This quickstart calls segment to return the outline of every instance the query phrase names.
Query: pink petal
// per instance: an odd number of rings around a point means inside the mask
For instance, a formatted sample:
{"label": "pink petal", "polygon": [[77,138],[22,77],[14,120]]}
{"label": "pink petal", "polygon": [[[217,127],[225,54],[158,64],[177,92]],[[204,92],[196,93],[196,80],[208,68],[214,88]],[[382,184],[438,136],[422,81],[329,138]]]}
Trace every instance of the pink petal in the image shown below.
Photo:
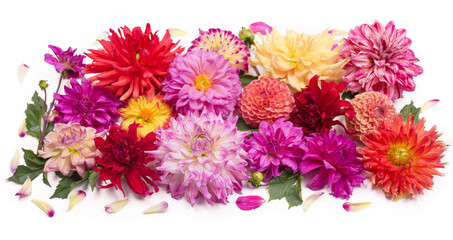
{"label": "pink petal", "polygon": [[236,201],[236,205],[242,210],[247,211],[255,209],[259,207],[264,203],[267,201],[262,198],[263,197],[257,196],[241,196],[243,197],[239,197]]}
{"label": "pink petal", "polygon": [[272,27],[263,22],[254,22],[256,23],[252,23],[249,27],[252,32],[256,34],[256,33],[260,33],[264,35],[266,34],[266,29],[270,34],[272,31]]}

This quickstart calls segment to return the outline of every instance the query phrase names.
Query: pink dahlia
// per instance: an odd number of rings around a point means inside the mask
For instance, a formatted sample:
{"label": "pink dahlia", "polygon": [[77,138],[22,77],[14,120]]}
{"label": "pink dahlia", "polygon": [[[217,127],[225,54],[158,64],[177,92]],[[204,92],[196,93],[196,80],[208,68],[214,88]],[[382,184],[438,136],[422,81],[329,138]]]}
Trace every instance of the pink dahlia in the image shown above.
{"label": "pink dahlia", "polygon": [[166,79],[162,84],[163,86],[162,90],[165,94],[164,100],[174,104],[178,112],[184,115],[191,111],[200,111],[204,108],[217,114],[221,114],[224,117],[228,116],[234,110],[240,94],[242,90],[238,75],[233,67],[229,65],[228,60],[224,60],[222,56],[212,52],[207,52],[199,50],[193,50],[183,57],[178,54],[168,70],[169,74]]}
{"label": "pink dahlia", "polygon": [[243,143],[249,132],[238,131],[236,127],[237,117],[230,116],[225,120],[220,115],[204,110],[200,113],[192,112],[186,115],[181,115],[176,119],[171,119],[168,129],[159,128],[156,132],[158,149],[150,152],[159,163],[157,168],[162,174],[162,183],[166,185],[173,198],[178,199],[185,197],[193,206],[197,197],[204,198],[210,205],[214,202],[227,203],[227,197],[234,192],[240,193],[242,188],[242,181],[248,179],[246,167],[246,152],[242,149]]}
{"label": "pink dahlia", "polygon": [[294,172],[298,171],[299,164],[305,152],[303,141],[304,134],[301,128],[293,126],[291,122],[287,121],[283,118],[280,118],[271,125],[264,121],[259,124],[259,132],[254,132],[252,137],[250,139],[246,139],[246,144],[243,149],[247,152],[247,157],[252,171],[264,172],[264,181],[269,181],[271,178],[280,176],[284,169],[289,168]]}
{"label": "pink dahlia", "polygon": [[391,99],[397,99],[402,97],[404,91],[413,91],[415,88],[414,77],[422,73],[423,69],[414,63],[420,61],[414,56],[414,52],[409,48],[411,44],[411,40],[407,38],[405,29],[396,29],[392,20],[385,26],[376,21],[371,25],[364,24],[351,30],[340,53],[341,57],[350,60],[345,66],[346,74],[343,78],[343,81],[348,82],[348,89],[353,92],[374,91],[385,93]]}
{"label": "pink dahlia", "polygon": [[270,124],[274,123],[277,119],[282,118],[288,119],[290,114],[294,110],[295,102],[292,93],[288,86],[283,82],[277,79],[269,77],[265,77],[253,81],[244,88],[240,99],[238,103],[239,111],[247,124],[253,127],[257,127],[262,120]]}

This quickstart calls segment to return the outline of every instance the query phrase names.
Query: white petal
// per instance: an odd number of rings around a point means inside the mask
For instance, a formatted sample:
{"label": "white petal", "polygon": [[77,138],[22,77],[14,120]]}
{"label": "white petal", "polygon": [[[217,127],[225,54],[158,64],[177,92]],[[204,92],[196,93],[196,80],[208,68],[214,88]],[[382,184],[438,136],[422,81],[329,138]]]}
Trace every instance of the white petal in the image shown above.
{"label": "white petal", "polygon": [[310,206],[321,196],[325,193],[323,192],[318,192],[320,193],[315,193],[310,195],[310,196],[305,199],[303,207],[304,211],[307,211]]}
{"label": "white petal", "polygon": [[53,217],[55,212],[52,206],[46,202],[38,200],[30,200],[43,211],[50,217]]}
{"label": "white petal", "polygon": [[68,211],[70,211],[75,205],[81,201],[86,197],[86,193],[83,191],[79,190],[71,195],[69,208]]}
{"label": "white petal", "polygon": [[27,73],[28,73],[29,68],[26,64],[23,64],[19,65],[19,66],[17,70],[17,75],[19,83],[22,84]]}
{"label": "white petal", "polygon": [[168,203],[164,201],[162,201],[156,205],[152,206],[144,211],[143,213],[145,214],[156,213],[160,213],[165,212],[168,207]]}
{"label": "white petal", "polygon": [[126,206],[129,200],[127,199],[123,199],[125,200],[120,200],[112,203],[105,206],[105,211],[109,213],[115,213],[119,211],[124,207]]}
{"label": "white petal", "polygon": [[426,102],[425,102],[421,108],[420,113],[422,113],[427,110],[433,107],[438,104],[438,102],[441,100],[437,99],[432,99],[434,100],[430,100]]}
{"label": "white petal", "polygon": [[367,202],[353,203],[346,202],[343,204],[343,208],[347,211],[350,212],[354,212],[363,210],[367,208],[371,205],[371,202]]}
{"label": "white petal", "polygon": [[184,31],[176,28],[169,28],[168,31],[171,37],[179,37],[187,35],[188,34]]}
{"label": "white petal", "polygon": [[23,198],[29,196],[32,192],[32,184],[31,180],[27,175],[27,177],[23,184],[21,188],[15,195],[21,197],[19,198]]}
{"label": "white petal", "polygon": [[11,173],[14,173],[15,172],[17,168],[20,163],[20,154],[19,150],[16,149],[16,151],[13,157],[10,162],[10,167]]}

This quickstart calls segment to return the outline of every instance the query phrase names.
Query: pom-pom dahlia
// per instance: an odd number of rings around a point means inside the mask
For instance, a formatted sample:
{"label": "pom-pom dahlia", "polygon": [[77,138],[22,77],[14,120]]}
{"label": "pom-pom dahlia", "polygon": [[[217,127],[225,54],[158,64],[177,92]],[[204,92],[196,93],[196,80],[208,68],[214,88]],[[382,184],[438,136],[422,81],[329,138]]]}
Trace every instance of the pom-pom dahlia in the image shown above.
{"label": "pom-pom dahlia", "polygon": [[345,118],[347,126],[350,130],[357,131],[352,135],[360,139],[361,136],[369,134],[371,132],[384,121],[392,120],[396,112],[395,108],[392,101],[385,94],[377,92],[372,91],[361,93],[355,96],[350,102],[354,108],[355,114],[353,120],[347,117]]}
{"label": "pom-pom dahlia", "polygon": [[130,125],[134,123],[138,123],[140,125],[137,130],[138,136],[145,137],[149,133],[155,130],[160,126],[167,128],[170,118],[175,116],[171,108],[168,104],[164,102],[162,94],[158,94],[152,99],[147,98],[149,97],[144,96],[140,96],[136,99],[129,99],[128,103],[126,108],[121,108],[117,111],[124,120],[121,124],[121,127],[126,131]]}
{"label": "pom-pom dahlia", "polygon": [[263,181],[269,181],[271,178],[280,176],[284,169],[289,168],[294,172],[298,172],[299,164],[305,152],[303,140],[304,135],[302,129],[298,127],[294,127],[292,123],[282,118],[280,118],[271,125],[264,121],[259,124],[259,132],[254,132],[252,137],[250,139],[246,139],[244,149],[247,153],[247,158],[252,171],[258,171],[264,173]]}
{"label": "pom-pom dahlia", "polygon": [[65,94],[54,94],[54,97],[58,102],[55,107],[55,109],[59,114],[54,118],[54,122],[59,123],[77,122],[86,127],[94,127],[98,133],[99,132],[109,128],[109,126],[115,123],[119,116],[116,112],[118,107],[122,104],[119,100],[101,87],[93,86],[89,80],[82,79],[81,84],[75,79],[70,80],[71,88],[65,86]]}
{"label": "pom-pom dahlia", "polygon": [[292,93],[288,86],[280,80],[273,78],[268,77],[262,78],[253,81],[243,89],[238,105],[238,109],[242,117],[249,126],[257,127],[262,120],[271,124],[278,119],[281,118],[289,119],[289,114],[293,111],[295,105]]}
{"label": "pom-pom dahlia", "polygon": [[162,173],[162,183],[166,185],[173,198],[178,199],[183,197],[194,206],[196,197],[203,197],[210,205],[214,202],[227,203],[227,197],[234,192],[240,193],[242,188],[242,181],[248,179],[246,167],[246,154],[242,147],[245,139],[249,132],[240,132],[236,128],[237,117],[230,116],[225,120],[220,116],[204,109],[201,113],[193,112],[183,115],[179,115],[177,119],[171,118],[168,130],[160,127],[156,132],[158,149],[150,152],[159,162],[157,169]]}
{"label": "pom-pom dahlia", "polygon": [[181,53],[184,48],[177,46],[178,42],[174,44],[168,31],[165,33],[164,37],[160,40],[156,33],[151,32],[150,24],[147,24],[144,33],[140,27],[135,27],[132,31],[126,26],[118,30],[118,34],[111,29],[107,40],[98,40],[103,47],[102,51],[91,49],[85,54],[93,60],[93,63],[87,65],[83,73],[99,73],[87,79],[93,81],[96,85],[103,86],[114,95],[120,97],[120,100],[125,100],[131,97],[136,98],[140,95],[145,95],[152,97],[160,91],[161,83],[167,75],[167,70],[177,53]]}
{"label": "pom-pom dahlia", "polygon": [[385,94],[391,99],[397,99],[403,97],[403,91],[412,91],[416,88],[413,78],[422,73],[423,69],[414,63],[420,61],[414,56],[414,52],[409,48],[411,44],[411,40],[407,38],[405,29],[396,29],[392,20],[385,26],[376,21],[371,25],[364,24],[355,28],[350,31],[340,54],[343,59],[351,59],[344,68],[346,73],[342,80],[348,82],[348,89],[353,92],[374,91],[380,92]]}
{"label": "pom-pom dahlia", "polygon": [[248,71],[248,61],[249,53],[246,45],[236,36],[229,31],[218,29],[212,28],[206,31],[199,30],[200,36],[196,39],[192,41],[192,46],[188,50],[189,52],[194,49],[200,49],[205,51],[216,52],[217,54],[222,55],[225,59],[229,60],[230,65],[239,70]]}
{"label": "pom-pom dahlia", "polygon": [[345,134],[337,135],[336,131],[332,129],[329,133],[313,134],[306,138],[307,142],[307,151],[299,166],[301,174],[305,174],[309,172],[315,171],[315,175],[311,180],[307,187],[313,190],[320,190],[327,184],[331,189],[333,196],[348,200],[353,191],[353,187],[360,185],[365,179],[362,173],[363,168],[363,164],[358,157],[360,156],[357,152],[353,140],[348,139]]}
{"label": "pom-pom dahlia", "polygon": [[335,117],[342,115],[348,115],[351,120],[354,116],[354,111],[350,102],[340,99],[340,92],[342,92],[346,84],[342,83],[338,84],[334,82],[326,82],[322,80],[320,86],[318,84],[318,77],[314,76],[310,81],[309,85],[294,95],[296,106],[291,114],[290,119],[294,124],[296,126],[302,127],[305,135],[307,136],[312,133],[329,132],[332,126],[338,124],[344,128],[343,124],[338,120],[334,120]]}
{"label": "pom-pom dahlia", "polygon": [[255,66],[259,65],[265,68],[266,73],[261,76],[269,76],[281,79],[295,90],[299,91],[307,85],[313,76],[318,75],[321,80],[332,81],[340,81],[345,72],[342,69],[348,60],[340,60],[339,52],[343,44],[343,40],[335,40],[336,31],[330,31],[326,30],[321,33],[315,35],[299,34],[292,30],[287,32],[284,37],[274,28],[271,33],[268,33],[264,39],[261,34],[257,34],[261,40],[259,44],[255,39],[255,44],[256,50],[254,58],[249,59],[251,65]]}
{"label": "pom-pom dahlia", "polygon": [[95,164],[95,157],[99,156],[100,152],[96,148],[94,140],[96,136],[96,129],[89,127],[84,127],[77,123],[70,122],[66,124],[56,123],[52,132],[48,133],[44,139],[43,149],[38,151],[39,156],[43,158],[49,158],[46,162],[44,168],[45,173],[54,171],[58,171],[66,176],[70,176],[75,170],[81,177],[85,170],[93,168]]}
{"label": "pom-pom dahlia", "polygon": [[222,56],[214,52],[208,52],[194,49],[183,57],[178,55],[168,70],[169,74],[163,84],[162,90],[165,94],[164,100],[173,103],[177,111],[184,115],[191,111],[196,111],[200,112],[203,108],[226,117],[233,111],[236,105],[242,89],[237,72],[233,67],[229,65],[228,60],[224,60]]}
{"label": "pom-pom dahlia", "polygon": [[413,116],[409,115],[408,121],[404,122],[402,115],[395,115],[391,121],[384,121],[372,132],[361,139],[366,146],[357,150],[363,156],[361,159],[364,163],[364,168],[371,173],[370,181],[377,187],[380,187],[387,196],[393,198],[398,196],[407,194],[414,198],[416,193],[423,194],[423,189],[431,189],[433,185],[433,175],[443,176],[436,168],[444,168],[445,163],[441,162],[446,147],[445,143],[438,139],[441,134],[436,131],[436,125],[429,130],[425,130],[425,119],[423,118],[415,125]]}
{"label": "pom-pom dahlia", "polygon": [[155,193],[159,190],[157,185],[153,182],[160,179],[155,170],[149,165],[155,160],[145,152],[157,149],[155,144],[156,136],[152,132],[140,139],[137,135],[138,124],[130,124],[128,131],[122,129],[118,126],[111,126],[108,134],[105,140],[99,137],[95,139],[96,146],[102,154],[102,157],[96,157],[96,165],[93,170],[100,173],[98,179],[111,182],[102,188],[114,187],[121,190],[125,196],[121,181],[122,175],[132,191],[143,196],[152,194],[146,184],[153,186]]}
{"label": "pom-pom dahlia", "polygon": [[69,79],[74,78],[78,78],[82,76],[82,71],[85,67],[85,64],[83,64],[83,59],[86,57],[82,55],[76,55],[74,54],[77,49],[72,50],[71,46],[65,51],[58,47],[51,45],[47,46],[52,50],[55,55],[55,57],[50,54],[45,54],[45,62],[54,65],[56,71],[59,72],[64,71],[65,77]]}

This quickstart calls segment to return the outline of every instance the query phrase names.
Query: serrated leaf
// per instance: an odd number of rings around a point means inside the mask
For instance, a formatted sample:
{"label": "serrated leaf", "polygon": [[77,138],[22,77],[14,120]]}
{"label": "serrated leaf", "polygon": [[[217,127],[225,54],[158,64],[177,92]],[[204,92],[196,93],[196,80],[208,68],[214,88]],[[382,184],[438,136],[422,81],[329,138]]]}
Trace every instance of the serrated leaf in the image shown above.
{"label": "serrated leaf", "polygon": [[32,100],[35,105],[39,107],[44,111],[45,109],[45,105],[46,105],[43,99],[39,96],[37,91],[35,91],[33,97],[32,95]]}
{"label": "serrated leaf", "polygon": [[49,122],[48,124],[47,122],[47,127],[46,129],[45,136],[48,136],[46,135],[54,130],[54,122]]}
{"label": "serrated leaf", "polygon": [[31,168],[27,166],[23,165],[19,165],[16,170],[14,174],[6,180],[11,181],[19,184],[23,184],[27,178],[28,177],[32,180],[33,180],[43,172],[42,168]]}
{"label": "serrated leaf", "polygon": [[52,186],[50,184],[47,177],[47,173],[43,173],[43,183],[50,187]]}
{"label": "serrated leaf", "polygon": [[421,109],[422,108],[416,108],[414,105],[413,101],[411,101],[411,103],[406,105],[402,108],[400,112],[402,115],[404,119],[404,121],[407,121],[408,119],[409,114],[411,114],[414,118],[414,123],[416,124],[420,121],[419,116]]}
{"label": "serrated leaf", "polygon": [[257,76],[245,75],[239,75],[239,79],[242,84],[242,86],[243,88],[252,82],[254,80],[259,78]]}
{"label": "serrated leaf", "polygon": [[44,110],[40,108],[40,107],[33,104],[27,104],[27,109],[25,110],[26,118],[26,123],[27,133],[30,135],[39,139],[41,135],[41,120],[44,113]]}
{"label": "serrated leaf", "polygon": [[289,205],[289,208],[296,206],[301,205],[303,202],[301,194],[301,183],[303,176],[299,173],[293,173],[291,169],[285,169],[282,174],[278,177],[273,178],[269,183],[269,187],[268,188],[270,197],[269,201],[276,199],[280,199],[285,198]]}
{"label": "serrated leaf", "polygon": [[91,189],[93,192],[96,186],[98,181],[98,177],[100,173],[98,172],[93,171],[89,176],[89,184],[91,188]]}
{"label": "serrated leaf", "polygon": [[246,123],[243,118],[239,117],[237,122],[236,125],[238,130],[241,131],[252,131],[257,132],[260,130],[257,128],[253,128],[247,124]]}
{"label": "serrated leaf", "polygon": [[24,149],[22,148],[23,153],[24,151],[24,156],[25,164],[29,167],[33,168],[38,169],[38,168],[43,169],[46,161],[47,160],[40,157],[32,151],[30,150]]}
{"label": "serrated leaf", "polygon": [[57,198],[66,199],[71,191],[77,186],[87,180],[89,176],[89,171],[85,171],[81,178],[75,171],[70,177],[64,176],[62,178],[59,182],[54,193],[50,198]]}

